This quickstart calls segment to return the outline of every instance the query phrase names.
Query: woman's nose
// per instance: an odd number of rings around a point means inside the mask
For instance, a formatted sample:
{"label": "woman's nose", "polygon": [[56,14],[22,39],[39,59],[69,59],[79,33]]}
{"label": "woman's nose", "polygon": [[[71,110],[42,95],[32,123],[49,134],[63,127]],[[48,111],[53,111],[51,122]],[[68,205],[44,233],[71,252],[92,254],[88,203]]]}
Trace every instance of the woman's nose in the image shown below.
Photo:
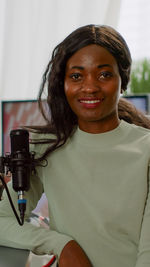
{"label": "woman's nose", "polygon": [[85,79],[84,80],[84,81],[82,85],[82,91],[84,91],[90,93],[94,93],[99,91],[100,89],[99,85],[98,84],[98,83],[95,78],[89,77]]}

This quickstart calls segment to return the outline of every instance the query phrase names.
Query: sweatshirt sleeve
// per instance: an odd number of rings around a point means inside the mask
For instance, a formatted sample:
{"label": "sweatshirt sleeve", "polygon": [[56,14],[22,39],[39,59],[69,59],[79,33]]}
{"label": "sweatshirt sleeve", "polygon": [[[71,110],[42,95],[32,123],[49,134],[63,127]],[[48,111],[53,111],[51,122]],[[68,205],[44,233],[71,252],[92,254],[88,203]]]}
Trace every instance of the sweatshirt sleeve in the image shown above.
{"label": "sweatshirt sleeve", "polygon": [[[6,193],[4,189],[3,199],[0,203],[0,245],[3,246],[18,248],[23,249],[27,249],[32,251],[36,254],[42,255],[43,254],[54,254],[59,256],[63,248],[72,238],[63,234],[47,229],[41,227],[37,227],[25,221],[24,225],[22,226],[19,225],[11,208],[8,199],[8,198]],[[43,188],[42,184],[38,175],[32,175],[30,181],[30,188],[28,192],[26,192],[27,206],[25,219],[29,217],[31,212],[35,207],[43,192]],[[17,211],[18,211],[17,194],[12,188],[11,181],[8,184],[9,189],[12,199]]]}
{"label": "sweatshirt sleeve", "polygon": [[150,265],[150,167],[149,165],[148,180],[148,195],[146,203],[145,210],[143,218],[142,226],[141,230],[141,234],[140,238],[138,254],[136,265],[135,267],[149,267]]}

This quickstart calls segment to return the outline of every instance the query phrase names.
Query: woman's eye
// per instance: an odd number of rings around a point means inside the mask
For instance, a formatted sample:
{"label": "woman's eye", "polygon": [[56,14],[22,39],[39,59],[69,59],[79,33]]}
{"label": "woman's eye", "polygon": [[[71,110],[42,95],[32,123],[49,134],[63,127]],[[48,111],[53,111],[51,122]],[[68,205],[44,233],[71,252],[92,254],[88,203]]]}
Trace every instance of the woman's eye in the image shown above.
{"label": "woman's eye", "polygon": [[101,72],[99,76],[99,79],[104,79],[112,77],[112,74],[109,72]]}
{"label": "woman's eye", "polygon": [[77,80],[82,76],[78,73],[74,73],[69,76],[74,80]]}

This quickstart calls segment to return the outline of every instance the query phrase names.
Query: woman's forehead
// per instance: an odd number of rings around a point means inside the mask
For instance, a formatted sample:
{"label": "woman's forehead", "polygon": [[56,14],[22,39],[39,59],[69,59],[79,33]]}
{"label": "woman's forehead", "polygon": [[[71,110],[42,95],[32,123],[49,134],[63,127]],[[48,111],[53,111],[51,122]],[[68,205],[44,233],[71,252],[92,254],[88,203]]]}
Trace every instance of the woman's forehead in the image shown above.
{"label": "woman's forehead", "polygon": [[99,65],[100,64],[117,64],[116,60],[114,57],[108,50],[101,46],[99,45],[93,44],[84,47],[80,49],[76,52],[68,59],[67,64],[67,68],[73,68],[80,65],[80,66],[84,66],[83,67],[94,63],[95,64]]}

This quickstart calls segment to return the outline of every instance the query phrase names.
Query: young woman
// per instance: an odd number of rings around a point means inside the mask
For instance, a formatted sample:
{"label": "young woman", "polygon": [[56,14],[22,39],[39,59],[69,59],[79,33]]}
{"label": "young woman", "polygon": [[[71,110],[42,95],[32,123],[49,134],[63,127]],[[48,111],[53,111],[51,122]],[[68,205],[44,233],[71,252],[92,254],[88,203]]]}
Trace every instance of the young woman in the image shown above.
{"label": "young woman", "polygon": [[[150,229],[149,169],[150,159],[150,131],[141,127],[129,124],[123,120],[118,119],[118,104],[120,93],[126,90],[130,75],[131,57],[127,44],[117,31],[108,26],[88,25],[76,30],[55,48],[48,66],[44,75],[39,97],[39,104],[47,122],[46,127],[38,127],[34,129],[35,133],[32,138],[32,148],[36,153],[36,157],[42,160],[46,158],[48,165],[44,167],[37,167],[35,175],[31,176],[31,186],[26,195],[28,203],[26,216],[29,216],[30,212],[35,206],[42,193],[45,192],[48,200],[50,219],[50,230],[35,227],[27,223],[22,227],[18,226],[11,210],[6,195],[0,205],[0,226],[2,230],[0,234],[0,245],[29,249],[38,254],[53,253],[58,256],[59,267],[87,267],[91,266],[98,267],[145,267],[150,265]],[[42,95],[47,89],[47,97],[48,111],[42,108]],[[15,202],[17,197],[15,192],[11,192]]]}

